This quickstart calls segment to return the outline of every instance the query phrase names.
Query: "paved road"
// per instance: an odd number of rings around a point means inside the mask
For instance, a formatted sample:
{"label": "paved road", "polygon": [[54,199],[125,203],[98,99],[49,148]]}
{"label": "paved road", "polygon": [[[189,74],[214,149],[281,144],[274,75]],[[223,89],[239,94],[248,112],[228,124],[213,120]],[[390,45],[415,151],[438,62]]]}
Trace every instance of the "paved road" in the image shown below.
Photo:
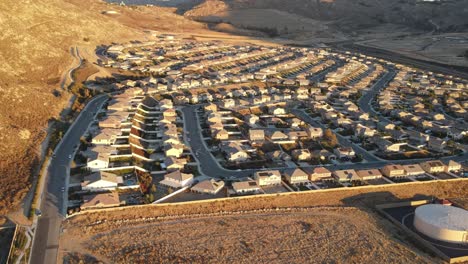
{"label": "paved road", "polygon": [[[195,158],[199,164],[201,173],[208,176],[227,179],[232,178],[239,178],[252,176],[254,172],[266,169],[251,169],[238,171],[222,168],[213,156],[203,140],[201,130],[196,112],[200,105],[183,106],[182,111],[184,119],[184,130],[190,132],[186,135],[193,154],[197,154]],[[324,165],[319,165],[301,166],[301,168],[312,168],[322,166],[327,167],[332,170],[353,169],[357,170],[373,168],[381,168],[386,165],[394,163],[401,164],[412,164],[424,161],[431,160],[427,158],[423,159],[399,160],[383,160],[366,151],[357,145],[352,143],[347,139],[337,134],[338,141],[344,146],[351,146],[357,154],[361,154],[367,162],[359,163],[332,164]],[[292,109],[292,113],[312,125],[327,128],[322,124],[317,122],[304,112],[302,110]],[[443,162],[452,159],[459,162],[468,160],[468,153],[462,154],[464,155],[440,158]],[[282,171],[287,168],[281,167],[277,168],[266,168],[271,170],[276,169]]]}
{"label": "paved road", "polygon": [[191,148],[196,160],[198,161],[200,169],[202,174],[212,177],[221,178],[228,178],[232,177],[237,178],[242,177],[251,176],[255,170],[244,170],[240,171],[228,170],[221,167],[206,145],[202,137],[201,129],[199,125],[199,121],[196,112],[200,105],[193,105],[191,106],[187,106],[182,109],[183,116],[184,120],[184,130],[189,132],[186,136],[189,141]]}
{"label": "paved road", "polygon": [[33,243],[31,254],[30,263],[39,264],[49,264],[57,262],[57,258],[59,238],[61,224],[66,214],[66,198],[67,192],[62,191],[68,184],[69,165],[71,161],[68,157],[75,152],[74,146],[78,144],[80,139],[94,118],[94,114],[107,98],[105,95],[96,98],[95,100],[91,101],[78,117],[72,126],[63,138],[60,144],[55,151],[56,157],[51,160],[46,177],[45,188],[40,198],[40,209],[43,215],[38,218]]}
{"label": "paved road", "polygon": [[370,90],[365,93],[358,101],[358,105],[361,111],[372,114],[376,116],[378,116],[380,122],[381,121],[391,122],[390,120],[384,117],[371,106],[371,104],[374,99],[387,84],[395,77],[396,73],[396,71],[392,69],[389,69],[387,73],[386,73],[372,86]]}
{"label": "paved road", "polygon": [[[337,133],[335,133],[337,137],[338,141],[341,146],[354,148],[353,149],[355,153],[360,155],[366,160],[370,162],[382,161],[381,160],[381,159],[370,153],[364,149],[353,143],[343,136]],[[307,113],[302,110],[298,109],[292,109],[291,112],[292,113],[301,119],[305,122],[315,127],[319,127],[323,129],[324,130],[328,128],[328,127],[321,123],[316,121],[310,117]]]}

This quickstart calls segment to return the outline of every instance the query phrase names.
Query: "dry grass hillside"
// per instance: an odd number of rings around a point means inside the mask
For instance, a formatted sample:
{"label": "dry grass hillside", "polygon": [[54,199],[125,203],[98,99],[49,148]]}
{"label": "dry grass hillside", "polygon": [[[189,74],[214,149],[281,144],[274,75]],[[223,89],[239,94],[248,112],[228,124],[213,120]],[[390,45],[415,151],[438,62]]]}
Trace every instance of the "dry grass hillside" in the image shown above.
{"label": "dry grass hillside", "polygon": [[[31,185],[32,170],[38,162],[38,150],[46,135],[45,129],[50,119],[58,117],[63,108],[67,106],[70,95],[60,87],[61,80],[71,66],[78,64],[77,59],[72,56],[70,51],[72,47],[77,46],[86,54],[92,54],[97,45],[113,42],[122,42],[134,39],[142,39],[144,35],[141,29],[168,30],[174,31],[204,30],[204,26],[174,14],[175,10],[155,7],[121,7],[114,5],[109,5],[97,0],[39,0],[29,1],[3,0],[0,9],[0,58],[2,62],[0,66],[0,141],[0,215],[17,206]],[[111,16],[102,15],[102,12],[110,9],[118,11],[119,15]]]}
{"label": "dry grass hillside", "polygon": [[[462,56],[466,50],[466,40],[468,36],[468,24],[466,19],[467,1],[442,1],[433,3],[415,0],[362,0],[358,1],[340,0],[314,0],[310,1],[296,0],[290,0],[286,2],[281,0],[207,0],[183,14],[192,19],[210,24],[213,29],[225,32],[237,32],[231,27],[254,30],[275,37],[279,37],[292,40],[305,45],[321,42],[330,43],[346,40],[354,41],[382,49],[390,50],[414,58],[445,63],[453,65],[468,66],[468,60]],[[216,26],[217,23],[228,24],[233,26]]]}
{"label": "dry grass hillside", "polygon": [[[356,209],[346,208],[316,208],[296,211],[255,213],[208,217],[159,220],[149,223],[137,225],[127,225],[121,228],[98,233],[92,236],[83,236],[78,227],[68,229],[62,240],[62,247],[65,252],[72,252],[64,258],[64,263],[78,263],[77,258],[94,262],[101,261],[105,263],[278,263],[427,263],[434,262],[421,252],[410,248],[404,243],[394,238],[391,225],[386,227],[377,216],[364,213]],[[73,252],[81,252],[80,256]],[[137,242],[132,238],[138,237]]]}
{"label": "dry grass hillside", "polygon": [[[433,23],[439,26],[441,30],[448,31],[462,31],[467,30],[466,17],[466,9],[468,5],[466,1],[441,1],[438,3],[432,3],[415,0],[389,0],[385,1],[377,0],[362,0],[358,1],[340,0],[314,0],[310,1],[296,0],[288,0],[286,5],[283,0],[207,0],[195,9],[198,14],[206,16],[211,14],[229,10],[262,9],[274,9],[321,21],[331,21],[343,31],[355,30],[364,27],[372,27],[381,24],[398,24],[417,29],[433,29]],[[218,10],[224,4],[225,10]],[[215,2],[215,5],[209,2]]]}

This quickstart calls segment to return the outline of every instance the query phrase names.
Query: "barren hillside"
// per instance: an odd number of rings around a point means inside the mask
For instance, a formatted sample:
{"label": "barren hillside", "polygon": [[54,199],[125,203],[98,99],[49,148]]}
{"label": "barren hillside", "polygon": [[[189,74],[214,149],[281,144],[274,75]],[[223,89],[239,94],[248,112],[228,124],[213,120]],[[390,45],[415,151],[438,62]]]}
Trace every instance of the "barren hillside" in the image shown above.
{"label": "barren hillside", "polygon": [[194,20],[209,23],[213,29],[226,32],[237,32],[232,28],[221,27],[213,25],[218,23],[229,24],[240,29],[248,29],[267,34],[272,37],[279,37],[295,41],[299,44],[313,44],[319,42],[330,43],[351,40],[382,49],[390,50],[413,58],[439,62],[452,65],[468,66],[468,60],[462,56],[466,50],[466,41],[468,37],[468,24],[467,19],[468,1],[448,1],[444,0],[433,2],[414,0],[362,0],[358,1],[340,0],[290,0],[286,2],[281,0],[207,0],[188,11],[184,15]]}
{"label": "barren hillside", "polygon": [[[416,29],[432,29],[435,25],[443,31],[463,31],[468,29],[468,25],[466,19],[466,11],[468,4],[466,1],[441,1],[433,3],[414,0],[390,0],[386,1],[376,0],[362,0],[358,1],[340,0],[289,0],[286,5],[283,0],[205,0],[205,2],[187,13],[191,16],[207,16],[215,14],[219,12],[231,10],[258,9],[274,9],[298,15],[317,20],[333,22],[340,30],[347,31],[389,23],[402,25]],[[224,6],[224,10],[219,9]]]}
{"label": "barren hillside", "polygon": [[[113,42],[122,42],[143,37],[142,29],[169,30],[173,31],[203,30],[203,26],[173,13],[173,9],[150,7],[126,7],[112,6],[96,0],[39,0],[29,1],[3,0],[0,9],[0,58],[2,62],[0,66],[0,141],[0,209],[0,214],[18,205],[30,185],[33,165],[37,165],[38,157],[37,151],[46,134],[45,129],[50,119],[58,116],[67,103],[71,95],[60,87],[61,79],[66,73],[68,68],[78,63],[69,50],[76,45],[86,54],[92,54],[97,45]],[[108,16],[101,13],[111,9],[117,11],[117,15]]]}

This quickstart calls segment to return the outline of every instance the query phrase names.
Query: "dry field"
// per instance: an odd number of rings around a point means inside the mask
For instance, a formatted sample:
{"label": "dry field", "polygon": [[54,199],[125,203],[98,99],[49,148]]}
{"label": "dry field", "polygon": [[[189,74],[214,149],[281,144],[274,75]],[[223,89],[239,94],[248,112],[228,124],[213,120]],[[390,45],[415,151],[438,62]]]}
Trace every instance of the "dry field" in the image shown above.
{"label": "dry field", "polygon": [[349,208],[314,208],[316,209],[295,210],[282,212],[278,211],[259,213],[250,213],[226,216],[160,220],[140,225],[125,225],[118,229],[96,233],[91,236],[80,236],[78,229],[68,229],[62,240],[74,241],[64,243],[63,249],[67,251],[86,253],[105,263],[312,263],[374,263],[378,261],[382,263],[430,263],[429,257],[418,250],[411,250],[405,243],[394,237],[392,230],[377,216],[367,214],[357,209]]}
{"label": "dry field", "polygon": [[375,205],[407,199],[428,199],[432,197],[460,197],[468,199],[468,180],[457,180],[448,182],[429,182],[380,188],[367,188],[321,192],[304,192],[285,195],[274,195],[174,204],[165,204],[150,206],[140,206],[85,213],[68,219],[64,224],[65,231],[61,238],[60,249],[87,254],[107,263],[137,263],[149,258],[152,262],[190,262],[194,263],[231,262],[239,262],[250,263],[257,258],[261,262],[285,262],[288,255],[294,262],[313,262],[360,263],[364,262],[371,263],[380,259],[388,263],[409,263],[412,258],[417,259],[417,263],[432,262],[415,249],[407,249],[409,239],[374,211]]}

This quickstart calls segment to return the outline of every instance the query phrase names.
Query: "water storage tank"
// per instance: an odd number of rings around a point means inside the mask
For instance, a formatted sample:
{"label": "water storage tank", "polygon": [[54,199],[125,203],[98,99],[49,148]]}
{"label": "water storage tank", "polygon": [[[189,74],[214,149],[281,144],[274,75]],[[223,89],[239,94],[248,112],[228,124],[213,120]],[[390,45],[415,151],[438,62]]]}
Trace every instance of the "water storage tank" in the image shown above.
{"label": "water storage tank", "polygon": [[461,243],[468,243],[468,211],[457,207],[435,204],[430,204],[417,207],[415,211],[414,224],[415,228],[420,232],[434,239],[448,242]]}

